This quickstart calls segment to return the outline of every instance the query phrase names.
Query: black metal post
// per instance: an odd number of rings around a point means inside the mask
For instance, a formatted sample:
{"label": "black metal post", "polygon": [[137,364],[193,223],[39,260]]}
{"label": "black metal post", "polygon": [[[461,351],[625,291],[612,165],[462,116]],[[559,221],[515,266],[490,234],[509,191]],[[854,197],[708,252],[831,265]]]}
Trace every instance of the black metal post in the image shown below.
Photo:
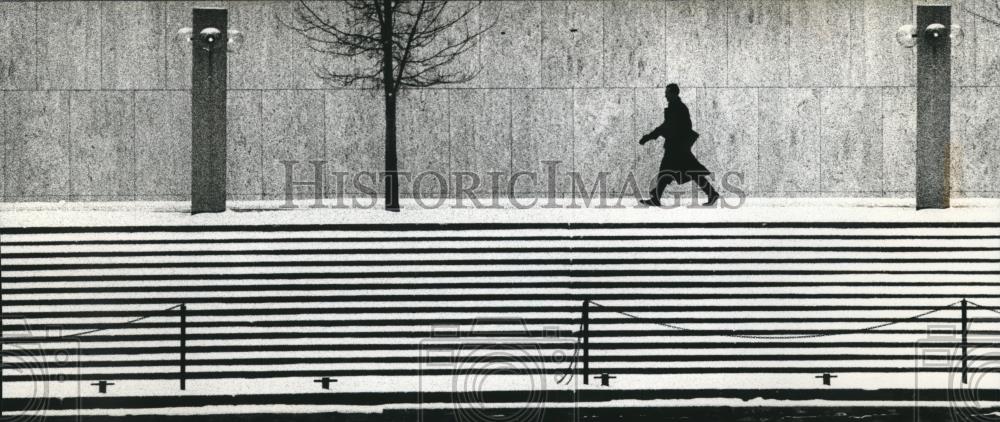
{"label": "black metal post", "polygon": [[227,123],[227,23],[227,9],[195,8],[193,12],[192,39],[192,88],[191,92],[192,106],[191,193],[191,213],[222,212],[226,210],[226,187],[227,165],[226,153]]}
{"label": "black metal post", "polygon": [[968,332],[967,307],[968,301],[964,298],[961,303],[961,314],[962,346],[962,384],[968,384],[967,343]]}
{"label": "black metal post", "polygon": [[183,303],[180,307],[180,364],[179,375],[180,389],[185,391],[186,387],[186,305]]}
{"label": "black metal post", "polygon": [[[916,209],[948,208],[950,204],[950,158],[951,42],[948,31],[951,25],[951,13],[950,6],[917,6],[917,28],[919,40],[917,51],[917,85],[916,180]],[[936,36],[924,31],[932,24],[942,24],[947,29]]]}
{"label": "black metal post", "polygon": [[582,318],[582,344],[583,366],[582,375],[584,384],[589,384],[589,304],[589,300],[585,300],[583,303]]}

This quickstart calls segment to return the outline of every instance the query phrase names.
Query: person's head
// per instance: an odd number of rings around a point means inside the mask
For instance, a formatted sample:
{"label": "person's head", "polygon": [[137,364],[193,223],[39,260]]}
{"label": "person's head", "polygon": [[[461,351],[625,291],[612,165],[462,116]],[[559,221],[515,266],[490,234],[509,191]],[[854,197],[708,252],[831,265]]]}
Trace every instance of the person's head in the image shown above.
{"label": "person's head", "polygon": [[680,90],[678,85],[674,83],[666,85],[665,91],[665,95],[668,100],[675,100],[679,98],[679,94]]}

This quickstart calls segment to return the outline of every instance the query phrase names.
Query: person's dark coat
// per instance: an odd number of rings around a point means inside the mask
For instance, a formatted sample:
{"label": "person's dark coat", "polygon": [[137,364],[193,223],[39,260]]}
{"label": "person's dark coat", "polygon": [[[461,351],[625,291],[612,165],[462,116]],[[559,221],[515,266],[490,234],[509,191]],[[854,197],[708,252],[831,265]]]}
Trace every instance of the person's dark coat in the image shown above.
{"label": "person's dark coat", "polygon": [[696,176],[701,175],[707,175],[711,173],[705,166],[701,164],[693,154],[691,149],[699,135],[693,130],[689,110],[683,102],[679,99],[670,102],[669,107],[664,109],[664,122],[642,138],[646,141],[664,137],[664,155],[660,168],[661,173],[668,172],[678,184],[686,183]]}

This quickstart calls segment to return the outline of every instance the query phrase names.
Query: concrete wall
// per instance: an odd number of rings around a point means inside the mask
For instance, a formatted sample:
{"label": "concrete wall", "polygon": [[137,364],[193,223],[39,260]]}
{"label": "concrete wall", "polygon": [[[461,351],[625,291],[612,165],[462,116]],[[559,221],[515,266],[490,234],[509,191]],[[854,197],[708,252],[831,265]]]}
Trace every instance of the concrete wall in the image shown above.
{"label": "concrete wall", "polygon": [[[638,146],[638,137],[657,124],[663,105],[662,86],[670,80],[679,83],[702,138],[695,147],[706,166],[717,172],[743,171],[751,194],[765,196],[911,196],[914,182],[915,55],[894,42],[895,29],[914,20],[912,0],[723,0],[609,1],[488,1],[482,13],[500,15],[499,23],[458,66],[482,65],[481,77],[464,85],[405,92],[400,105],[400,160],[405,171],[541,171],[540,160],[562,160],[562,170],[576,169],[592,180],[598,171],[610,171],[610,186],[618,186],[630,170],[649,177],[658,163],[659,145]],[[7,201],[188,199],[190,181],[190,52],[170,39],[178,28],[190,25],[190,8],[199,5],[228,6],[231,27],[246,32],[246,46],[229,60],[229,191],[234,199],[272,198],[282,195],[281,159],[326,159],[330,171],[380,171],[382,162],[382,111],[380,98],[364,91],[327,86],[312,71],[328,59],[310,52],[278,19],[289,18],[289,2],[227,1],[202,2],[76,1],[72,2],[0,2],[0,118],[3,141],[3,198]],[[966,28],[965,43],[953,50],[953,182],[956,196],[1000,197],[1000,28],[964,9],[998,19],[1000,14],[987,0],[971,0],[954,8],[954,20]],[[525,181],[515,187],[518,193],[535,194],[545,187]],[[299,178],[311,179],[311,170],[302,165]]]}

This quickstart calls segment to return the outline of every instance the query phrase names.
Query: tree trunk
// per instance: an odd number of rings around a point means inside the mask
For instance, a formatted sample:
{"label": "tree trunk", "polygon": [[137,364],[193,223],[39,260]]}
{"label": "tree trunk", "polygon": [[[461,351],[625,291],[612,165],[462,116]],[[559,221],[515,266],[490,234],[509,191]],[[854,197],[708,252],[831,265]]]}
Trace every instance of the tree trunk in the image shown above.
{"label": "tree trunk", "polygon": [[398,183],[398,172],[396,138],[396,95],[392,92],[386,92],[385,101],[386,124],[385,133],[386,137],[385,152],[385,169],[386,173],[385,182],[385,209],[391,211],[399,211]]}
{"label": "tree trunk", "polygon": [[385,100],[385,115],[386,119],[385,134],[386,138],[385,149],[385,209],[389,211],[399,211],[398,184],[398,171],[396,141],[396,97],[398,91],[393,76],[393,54],[392,49],[393,27],[393,13],[392,0],[383,0],[383,24],[381,30],[381,36],[383,43],[383,81]]}

